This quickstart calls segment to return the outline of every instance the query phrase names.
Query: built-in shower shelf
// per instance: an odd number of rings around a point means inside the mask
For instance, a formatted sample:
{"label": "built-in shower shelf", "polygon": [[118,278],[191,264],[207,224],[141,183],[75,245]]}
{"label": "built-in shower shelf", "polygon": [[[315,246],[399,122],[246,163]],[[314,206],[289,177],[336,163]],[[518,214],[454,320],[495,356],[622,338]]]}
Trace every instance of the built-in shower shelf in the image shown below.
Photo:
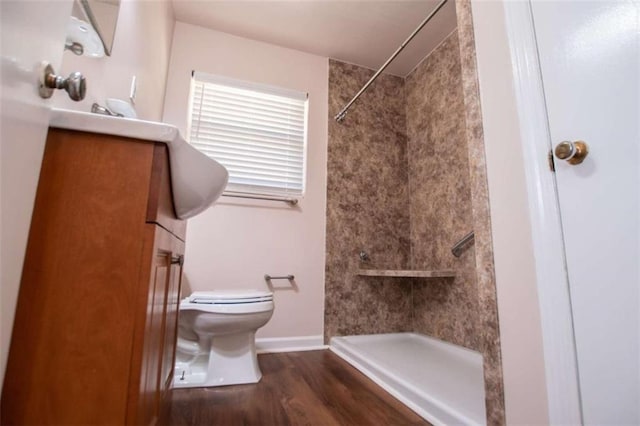
{"label": "built-in shower shelf", "polygon": [[356,275],[362,276],[381,277],[401,277],[424,278],[436,278],[455,277],[455,271],[451,270],[384,270],[362,269],[357,271]]}

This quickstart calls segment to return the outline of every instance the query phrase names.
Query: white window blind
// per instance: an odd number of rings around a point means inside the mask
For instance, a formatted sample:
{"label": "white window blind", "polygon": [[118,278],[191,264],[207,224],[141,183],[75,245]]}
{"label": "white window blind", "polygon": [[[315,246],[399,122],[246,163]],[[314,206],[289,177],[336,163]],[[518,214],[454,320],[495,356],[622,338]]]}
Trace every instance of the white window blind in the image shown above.
{"label": "white window blind", "polygon": [[237,192],[262,195],[300,195],[304,194],[307,109],[307,94],[299,92],[230,79],[194,71],[191,85],[190,118],[188,139],[196,148],[224,165],[229,170],[229,183],[225,192]]}

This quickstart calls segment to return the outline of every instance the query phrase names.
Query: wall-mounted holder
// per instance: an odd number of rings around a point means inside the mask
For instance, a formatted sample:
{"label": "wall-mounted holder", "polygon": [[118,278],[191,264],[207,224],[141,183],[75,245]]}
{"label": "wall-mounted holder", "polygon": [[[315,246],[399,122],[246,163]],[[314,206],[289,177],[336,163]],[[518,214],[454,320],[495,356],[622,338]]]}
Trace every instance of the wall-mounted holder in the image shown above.
{"label": "wall-mounted holder", "polygon": [[474,231],[471,231],[458,241],[454,244],[451,250],[452,254],[456,257],[460,257],[465,248],[470,244],[470,242],[474,241],[475,236],[474,235]]}
{"label": "wall-mounted holder", "polygon": [[295,276],[290,274],[291,275],[281,276],[272,276],[268,274],[265,274],[264,277],[265,281],[278,280],[286,280],[293,281],[295,278]]}
{"label": "wall-mounted holder", "polygon": [[[295,276],[292,274],[281,276],[272,276],[268,274],[265,274],[264,277],[267,285],[272,292],[279,291],[291,291],[298,292],[299,289],[295,280]],[[276,285],[274,283],[275,280],[286,280],[287,282],[286,284]]]}
{"label": "wall-mounted holder", "polygon": [[405,278],[452,278],[456,276],[455,271],[446,269],[442,270],[410,270],[394,269],[390,270],[376,269],[362,269],[357,270],[356,275],[370,277],[382,277]]}

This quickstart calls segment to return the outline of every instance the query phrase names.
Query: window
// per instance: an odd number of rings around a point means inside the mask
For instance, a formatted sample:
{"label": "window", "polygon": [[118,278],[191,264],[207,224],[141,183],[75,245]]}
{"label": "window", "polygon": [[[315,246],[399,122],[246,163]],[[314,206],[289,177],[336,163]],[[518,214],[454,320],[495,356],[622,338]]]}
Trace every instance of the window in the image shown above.
{"label": "window", "polygon": [[229,183],[225,192],[238,192],[250,194],[284,196],[304,194],[307,114],[307,94],[299,92],[220,77],[194,71],[191,84],[190,115],[188,139],[196,148],[225,166],[229,172]]}

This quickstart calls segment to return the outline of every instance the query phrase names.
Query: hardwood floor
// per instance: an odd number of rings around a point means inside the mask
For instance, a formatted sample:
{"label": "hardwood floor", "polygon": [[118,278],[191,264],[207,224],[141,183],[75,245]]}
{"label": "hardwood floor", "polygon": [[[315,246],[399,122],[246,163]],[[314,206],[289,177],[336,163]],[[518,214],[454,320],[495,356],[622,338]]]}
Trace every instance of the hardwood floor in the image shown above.
{"label": "hardwood floor", "polygon": [[370,425],[429,425],[427,422],[387,393],[357,370],[328,350],[258,355],[263,377],[258,384],[209,388],[173,389],[169,424],[174,425]]}

